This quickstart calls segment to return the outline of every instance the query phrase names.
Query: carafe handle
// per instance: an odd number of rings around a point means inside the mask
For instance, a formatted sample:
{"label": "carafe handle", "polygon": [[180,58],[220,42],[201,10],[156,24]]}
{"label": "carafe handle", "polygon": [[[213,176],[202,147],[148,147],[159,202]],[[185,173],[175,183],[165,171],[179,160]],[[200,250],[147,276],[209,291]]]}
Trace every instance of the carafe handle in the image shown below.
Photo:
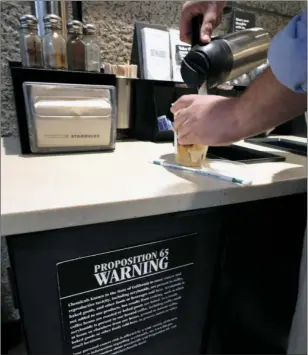
{"label": "carafe handle", "polygon": [[193,17],[191,21],[191,44],[192,46],[199,45],[203,45],[204,47],[204,43],[201,42],[200,36],[200,32],[203,20],[203,15],[200,15]]}

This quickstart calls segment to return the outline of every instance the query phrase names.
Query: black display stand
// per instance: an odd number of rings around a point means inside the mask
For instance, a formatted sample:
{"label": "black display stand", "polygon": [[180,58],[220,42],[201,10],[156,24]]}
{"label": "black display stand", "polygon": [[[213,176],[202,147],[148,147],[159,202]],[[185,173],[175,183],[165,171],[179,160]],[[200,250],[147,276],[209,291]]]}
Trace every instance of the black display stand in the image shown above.
{"label": "black display stand", "polygon": [[10,67],[12,79],[18,124],[21,147],[22,154],[32,154],[30,147],[28,126],[27,123],[26,110],[23,89],[23,83],[27,81],[55,83],[80,84],[97,85],[108,85],[116,87],[116,79],[115,75],[112,75],[100,73],[82,72],[65,70],[54,70],[30,68],[23,68],[19,62],[10,62]]}
{"label": "black display stand", "polygon": [[138,79],[133,82],[133,94],[132,98],[133,108],[133,115],[134,119],[132,136],[137,139],[156,142],[173,141],[173,131],[159,131],[157,119],[160,116],[165,115],[173,122],[173,115],[170,111],[171,104],[177,100],[181,96],[185,94],[196,94],[195,90],[187,88],[185,84],[177,83],[172,81],[146,80],[144,75],[143,54],[141,30],[145,28],[151,28],[168,31],[167,26],[136,22],[134,28],[133,43],[131,57],[131,63],[138,65]]}
{"label": "black display stand", "polygon": [[173,114],[170,112],[171,104],[177,100],[181,96],[187,94],[197,94],[195,90],[188,88],[183,84],[178,84],[174,82],[153,80],[141,80],[143,79],[134,81],[133,86],[133,96],[134,118],[133,136],[137,139],[155,142],[160,142],[173,141],[174,137],[172,130],[166,131],[159,131],[157,118],[160,116],[165,115],[173,122]]}

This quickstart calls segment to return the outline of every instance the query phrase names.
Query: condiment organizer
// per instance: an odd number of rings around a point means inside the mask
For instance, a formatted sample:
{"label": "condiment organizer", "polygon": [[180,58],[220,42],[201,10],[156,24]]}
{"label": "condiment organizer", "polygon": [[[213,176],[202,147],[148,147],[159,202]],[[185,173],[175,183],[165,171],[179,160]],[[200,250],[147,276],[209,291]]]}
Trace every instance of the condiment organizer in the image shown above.
{"label": "condiment organizer", "polygon": [[[33,154],[33,144],[31,148],[31,133],[29,129],[27,117],[27,107],[23,87],[25,82],[45,83],[56,84],[60,83],[65,84],[79,84],[84,85],[113,87],[115,92],[116,84],[116,79],[115,75],[110,75],[92,72],[85,72],[62,70],[41,69],[33,68],[23,68],[19,62],[10,62],[10,67],[12,78],[15,100],[16,111],[17,115],[21,148],[22,154]],[[114,149],[115,134],[116,124],[116,111],[112,110],[112,120],[110,145],[103,148],[87,146],[86,144],[77,148],[67,149],[59,149],[59,152],[66,151],[110,150]],[[51,149],[50,152],[54,152],[56,151]],[[115,102],[114,98],[111,102]]]}

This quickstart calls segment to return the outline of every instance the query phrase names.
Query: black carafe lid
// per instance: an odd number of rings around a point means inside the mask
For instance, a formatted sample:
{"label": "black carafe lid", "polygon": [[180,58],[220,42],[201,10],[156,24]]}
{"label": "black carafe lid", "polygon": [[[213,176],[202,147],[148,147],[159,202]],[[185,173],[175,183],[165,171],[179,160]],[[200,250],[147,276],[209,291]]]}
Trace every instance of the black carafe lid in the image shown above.
{"label": "black carafe lid", "polygon": [[209,44],[202,43],[200,37],[200,30],[202,25],[203,15],[198,16],[193,18],[191,25],[191,39],[192,47],[190,51],[183,60],[181,66],[181,74],[184,81],[188,86],[198,90],[206,80],[208,88],[218,85],[224,81],[231,70],[233,65],[233,55],[227,43],[218,37],[212,39]]}
{"label": "black carafe lid", "polygon": [[184,81],[188,86],[198,90],[201,86],[207,79],[209,71],[210,65],[208,60],[205,54],[201,51],[191,50],[186,56],[183,60],[181,66],[181,74]]}

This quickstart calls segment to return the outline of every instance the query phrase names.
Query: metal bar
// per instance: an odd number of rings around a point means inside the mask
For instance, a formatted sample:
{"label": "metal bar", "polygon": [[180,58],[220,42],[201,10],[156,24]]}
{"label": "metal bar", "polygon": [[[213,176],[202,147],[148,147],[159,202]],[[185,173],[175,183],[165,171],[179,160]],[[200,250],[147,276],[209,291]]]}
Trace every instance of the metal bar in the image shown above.
{"label": "metal bar", "polygon": [[39,36],[43,36],[44,34],[44,26],[43,19],[47,12],[46,6],[46,2],[45,1],[37,0],[35,2],[35,15],[38,20],[38,32]]}
{"label": "metal bar", "polygon": [[50,7],[50,13],[53,14],[60,16],[59,15],[59,2],[57,1],[49,1]]}
{"label": "metal bar", "polygon": [[62,33],[65,39],[67,38],[67,31],[66,27],[67,21],[67,3],[65,0],[55,1],[39,0],[34,1],[34,6],[32,6],[32,12],[37,18],[39,23],[38,26],[38,34],[41,36],[45,35],[44,34],[44,26],[43,19],[46,14],[53,14],[57,15],[62,18],[63,24],[62,29]]}
{"label": "metal bar", "polygon": [[66,28],[67,22],[67,2],[65,0],[61,0],[60,3],[60,13],[59,15],[62,19],[63,26],[62,27],[62,33],[64,38],[67,39],[67,26]]}
{"label": "metal bar", "polygon": [[73,17],[74,19],[82,22],[82,1],[72,1],[72,7]]}

